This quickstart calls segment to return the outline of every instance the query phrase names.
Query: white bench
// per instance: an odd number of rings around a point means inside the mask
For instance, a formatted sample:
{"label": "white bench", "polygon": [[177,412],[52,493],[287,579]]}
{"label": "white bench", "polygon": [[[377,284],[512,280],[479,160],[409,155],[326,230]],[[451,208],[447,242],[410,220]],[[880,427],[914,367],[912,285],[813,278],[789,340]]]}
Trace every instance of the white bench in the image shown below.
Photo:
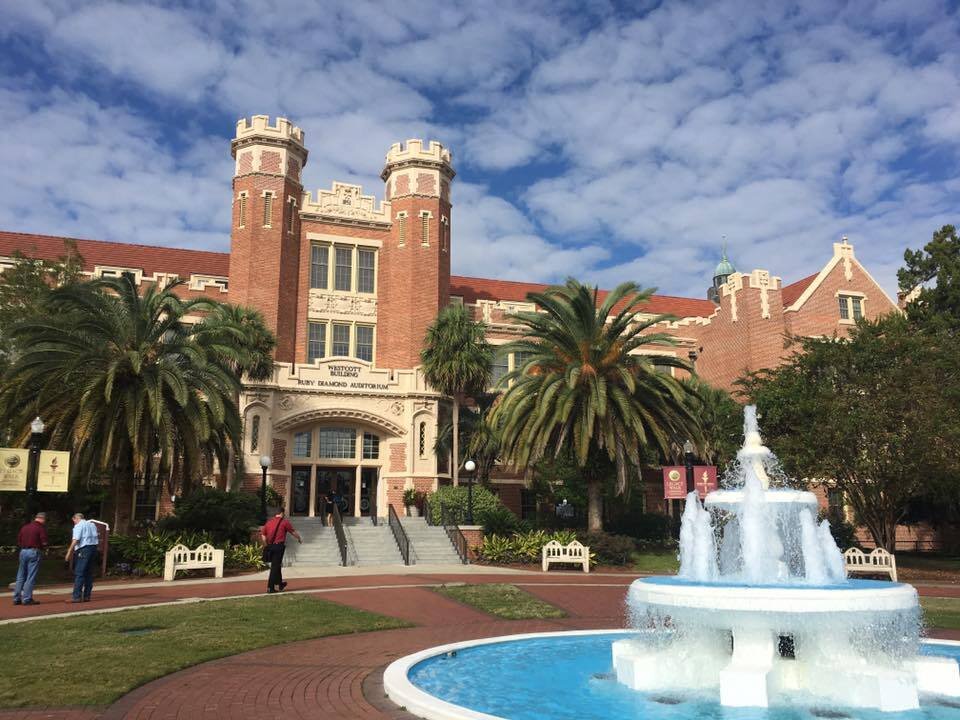
{"label": "white bench", "polygon": [[224,565],[224,550],[215,548],[207,543],[203,543],[194,550],[190,550],[186,545],[178,544],[165,553],[164,581],[173,581],[177,570],[208,569],[214,569],[216,578],[222,578]]}
{"label": "white bench", "polygon": [[895,556],[882,548],[877,548],[867,554],[857,548],[849,548],[844,554],[845,567],[848,575],[857,574],[887,574],[893,582],[897,582],[897,574]]}
{"label": "white bench", "polygon": [[553,539],[542,547],[542,570],[546,573],[551,563],[572,563],[581,565],[585,573],[589,573],[589,547],[583,545],[575,540],[565,546]]}

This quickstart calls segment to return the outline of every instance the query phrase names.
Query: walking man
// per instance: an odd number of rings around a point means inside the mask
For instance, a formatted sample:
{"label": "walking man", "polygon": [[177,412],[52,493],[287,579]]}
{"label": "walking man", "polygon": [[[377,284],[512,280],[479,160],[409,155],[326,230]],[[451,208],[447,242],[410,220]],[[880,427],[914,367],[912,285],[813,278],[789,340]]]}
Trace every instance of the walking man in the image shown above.
{"label": "walking man", "polygon": [[265,546],[270,563],[270,571],[268,581],[268,594],[284,590],[287,585],[282,579],[282,562],[285,549],[286,535],[291,533],[302,545],[302,538],[292,525],[284,516],[284,508],[278,508],[273,518],[267,521],[261,530],[261,539]]}
{"label": "walking man", "polygon": [[38,603],[32,596],[38,572],[42,554],[48,544],[48,540],[45,526],[46,516],[45,512],[39,512],[32,521],[22,526],[18,534],[17,544],[19,548],[19,563],[13,599],[13,605],[34,605]]}
{"label": "walking man", "polygon": [[91,599],[93,580],[93,573],[98,547],[99,538],[95,523],[84,518],[83,514],[77,513],[72,516],[74,525],[72,539],[64,558],[68,563],[74,552],[74,583],[72,603],[87,602]]}

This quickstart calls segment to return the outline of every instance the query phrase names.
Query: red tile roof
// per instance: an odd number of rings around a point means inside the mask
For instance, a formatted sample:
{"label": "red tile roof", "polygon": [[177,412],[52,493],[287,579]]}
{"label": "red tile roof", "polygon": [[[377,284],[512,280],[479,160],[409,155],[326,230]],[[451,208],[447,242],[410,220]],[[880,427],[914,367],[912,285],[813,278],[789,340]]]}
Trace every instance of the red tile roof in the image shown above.
{"label": "red tile roof", "polygon": [[229,253],[224,253],[71,238],[0,231],[0,256],[10,256],[17,250],[27,255],[50,259],[61,257],[65,253],[64,240],[71,240],[76,243],[78,251],[84,259],[84,269],[90,271],[97,265],[117,266],[134,269],[141,269],[148,277],[157,272],[174,273],[185,280],[193,273],[206,275],[227,276],[229,272]]}
{"label": "red tile roof", "polygon": [[792,305],[803,293],[818,275],[820,273],[815,273],[811,275],[795,282],[782,288],[782,301],[784,308]]}
{"label": "red tile roof", "polygon": [[[450,294],[462,297],[465,303],[474,303],[479,300],[525,301],[529,292],[540,292],[551,286],[543,284],[508,281],[456,276],[451,276]],[[664,295],[653,295],[648,303],[642,307],[642,311],[654,314],[670,314],[680,317],[708,317],[718,308],[712,301]],[[608,291],[600,291],[599,298],[602,302]]]}

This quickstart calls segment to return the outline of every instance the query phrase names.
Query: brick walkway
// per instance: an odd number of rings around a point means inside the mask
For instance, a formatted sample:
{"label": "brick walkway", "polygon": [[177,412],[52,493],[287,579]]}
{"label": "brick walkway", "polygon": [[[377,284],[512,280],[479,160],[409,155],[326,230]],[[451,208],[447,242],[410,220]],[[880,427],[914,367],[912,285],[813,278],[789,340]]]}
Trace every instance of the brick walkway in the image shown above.
{"label": "brick walkway", "polygon": [[[298,589],[322,589],[326,600],[408,620],[418,627],[317,639],[257,650],[193,667],[157,680],[135,690],[108,708],[64,708],[0,711],[0,720],[121,720],[261,720],[265,717],[381,720],[413,717],[395,708],[384,696],[380,680],[382,668],[395,658],[435,645],[469,639],[527,632],[624,627],[624,598],[631,576],[552,573],[548,575],[498,576],[384,576],[297,580]],[[498,621],[419,586],[453,581],[478,582],[512,582],[570,613],[568,618],[546,621]],[[170,601],[185,597],[218,597],[263,591],[260,583],[237,583],[155,588],[105,590],[101,595],[95,591],[96,604],[108,607]],[[70,608],[52,603],[29,608],[3,607],[2,617],[11,617],[11,611],[48,614]],[[940,635],[960,637],[960,632]]]}

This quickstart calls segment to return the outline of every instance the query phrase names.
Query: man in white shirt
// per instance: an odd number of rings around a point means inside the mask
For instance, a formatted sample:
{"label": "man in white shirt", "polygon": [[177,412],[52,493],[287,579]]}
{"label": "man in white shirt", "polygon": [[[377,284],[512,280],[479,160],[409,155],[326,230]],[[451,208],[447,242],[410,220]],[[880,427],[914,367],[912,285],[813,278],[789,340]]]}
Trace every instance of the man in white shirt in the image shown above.
{"label": "man in white shirt", "polygon": [[72,603],[87,602],[91,599],[93,580],[93,572],[98,548],[99,538],[96,526],[93,522],[85,519],[82,513],[77,513],[72,516],[74,525],[71,543],[66,553],[65,560],[69,561],[72,553],[74,553],[74,572],[75,576]]}

